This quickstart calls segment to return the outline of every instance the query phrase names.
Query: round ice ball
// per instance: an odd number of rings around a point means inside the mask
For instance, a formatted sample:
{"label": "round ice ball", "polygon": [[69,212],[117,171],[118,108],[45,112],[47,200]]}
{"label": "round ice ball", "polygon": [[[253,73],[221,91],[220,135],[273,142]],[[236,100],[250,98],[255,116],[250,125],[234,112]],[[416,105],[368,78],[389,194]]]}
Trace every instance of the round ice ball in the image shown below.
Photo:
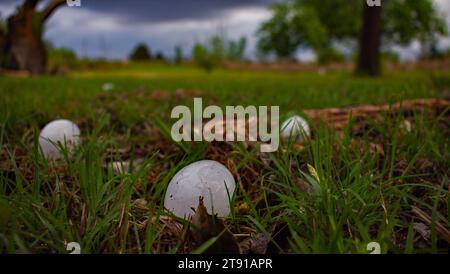
{"label": "round ice ball", "polygon": [[61,119],[53,121],[47,124],[42,130],[39,137],[39,144],[42,151],[45,157],[49,159],[58,159],[63,158],[59,149],[60,144],[64,147],[70,152],[75,146],[79,144],[80,131],[77,125],[70,121]]}
{"label": "round ice ball", "polygon": [[281,137],[287,139],[292,138],[297,141],[303,141],[305,136],[306,137],[310,137],[310,128],[307,122],[303,117],[296,115],[289,118],[282,124],[281,129]]}
{"label": "round ice ball", "polygon": [[227,217],[230,212],[230,201],[233,195],[235,188],[235,181],[231,173],[225,166],[218,162],[210,160],[203,160],[190,164],[182,169],[173,177],[168,186],[165,197],[164,204],[165,208],[178,217],[187,219],[194,214],[192,208],[197,209],[200,196],[204,197],[204,204],[209,214],[217,214],[218,217]]}

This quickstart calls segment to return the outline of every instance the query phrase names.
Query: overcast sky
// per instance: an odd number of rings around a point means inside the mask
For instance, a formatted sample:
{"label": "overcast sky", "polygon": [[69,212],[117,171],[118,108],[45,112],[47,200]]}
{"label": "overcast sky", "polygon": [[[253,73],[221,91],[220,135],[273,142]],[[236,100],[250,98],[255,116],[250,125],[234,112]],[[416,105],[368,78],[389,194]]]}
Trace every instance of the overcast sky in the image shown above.
{"label": "overcast sky", "polygon": [[[224,33],[233,40],[245,35],[248,39],[247,56],[253,56],[256,42],[255,33],[260,23],[269,18],[270,14],[267,5],[277,0],[121,0],[81,0],[82,7],[64,7],[58,10],[47,23],[46,38],[57,46],[62,46],[74,49],[80,55],[87,55],[92,57],[125,58],[136,44],[141,41],[149,44],[153,52],[162,51],[165,55],[172,56],[176,45],[181,45],[185,53],[189,52],[192,45],[195,41],[202,41],[208,37],[220,31]],[[15,8],[22,0],[0,0],[0,11],[3,18],[12,13]],[[446,18],[450,29],[450,0],[433,0],[441,12]],[[419,50],[418,44],[410,46],[407,50],[401,50],[403,58],[412,58]],[[299,57],[303,59],[310,59],[313,55],[309,52],[299,51]],[[441,40],[441,47],[450,47],[450,39]]]}

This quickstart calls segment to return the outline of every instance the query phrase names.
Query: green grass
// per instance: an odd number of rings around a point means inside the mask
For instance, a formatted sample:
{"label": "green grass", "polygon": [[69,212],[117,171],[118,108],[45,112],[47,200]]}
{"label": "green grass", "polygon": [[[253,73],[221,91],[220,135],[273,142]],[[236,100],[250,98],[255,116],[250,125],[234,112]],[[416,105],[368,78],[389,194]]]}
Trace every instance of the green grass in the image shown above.
{"label": "green grass", "polygon": [[[186,251],[181,238],[166,239],[162,223],[152,221],[152,216],[166,215],[162,203],[166,187],[173,175],[184,166],[198,160],[213,158],[227,165],[234,175],[238,186],[233,201],[232,213],[226,223],[235,234],[262,233],[270,235],[273,228],[280,230],[281,240],[274,236],[268,247],[275,252],[318,253],[367,253],[366,247],[369,242],[379,242],[383,253],[447,252],[449,246],[439,238],[434,224],[437,220],[446,227],[450,227],[449,186],[450,148],[448,128],[441,129],[446,117],[433,117],[426,114],[414,114],[412,131],[401,130],[402,116],[388,116],[381,121],[370,121],[368,129],[358,138],[351,126],[340,135],[321,124],[313,124],[314,138],[304,144],[303,150],[290,143],[283,143],[278,152],[262,155],[256,146],[246,146],[241,143],[215,144],[174,144],[162,129],[169,126],[171,108],[182,103],[192,107],[194,95],[203,97],[204,105],[279,105],[282,116],[308,109],[363,104],[386,103],[415,98],[441,97],[450,86],[450,71],[429,72],[423,71],[395,72],[378,79],[359,78],[344,72],[335,72],[324,75],[294,72],[215,71],[210,74],[190,67],[153,66],[134,65],[113,70],[75,73],[68,76],[31,78],[0,77],[0,146],[1,150],[0,199],[0,251],[10,253],[65,253],[65,243],[75,241],[81,243],[82,253],[174,253]],[[66,118],[76,121],[82,129],[83,145],[56,168],[40,155],[37,144],[38,130],[49,121],[58,118]],[[413,224],[421,221],[411,212],[415,205],[432,216],[429,241],[419,240],[419,235],[413,228]],[[142,158],[145,162],[128,174],[116,174],[103,163],[115,160],[134,160]],[[115,83],[115,90],[103,93],[101,86],[106,82]],[[369,148],[371,143],[381,144],[383,153],[373,153]],[[146,199],[145,211],[134,204],[138,199]],[[151,96],[150,91],[162,91],[163,96]],[[177,89],[186,89],[186,95],[177,95]],[[423,169],[423,162],[432,163]]]}
{"label": "green grass", "polygon": [[167,120],[171,109],[178,104],[192,105],[192,98],[157,100],[133,96],[133,92],[159,90],[171,92],[180,89],[199,91],[204,99],[204,104],[231,105],[279,105],[282,113],[297,112],[303,109],[343,106],[357,104],[393,102],[405,99],[439,97],[442,90],[449,86],[450,72],[424,72],[392,73],[380,79],[357,78],[346,72],[329,73],[325,75],[309,72],[304,73],[296,72],[277,72],[225,71],[220,70],[209,73],[189,67],[182,68],[174,67],[150,67],[132,66],[132,67],[103,72],[85,72],[66,77],[18,78],[1,77],[0,91],[2,98],[0,105],[2,109],[0,116],[2,122],[9,118],[11,124],[37,121],[43,123],[56,116],[62,116],[74,119],[85,119],[87,113],[91,113],[100,105],[96,97],[101,91],[103,83],[110,82],[115,84],[115,90],[110,93],[130,93],[126,104],[118,104],[114,109],[121,120],[132,124],[156,114]]}

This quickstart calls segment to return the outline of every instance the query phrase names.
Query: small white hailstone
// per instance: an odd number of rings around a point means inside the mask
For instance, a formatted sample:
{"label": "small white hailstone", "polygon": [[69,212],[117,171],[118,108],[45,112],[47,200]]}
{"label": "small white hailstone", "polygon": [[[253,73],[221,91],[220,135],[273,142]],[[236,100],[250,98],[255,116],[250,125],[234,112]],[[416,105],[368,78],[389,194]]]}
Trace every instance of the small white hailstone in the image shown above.
{"label": "small white hailstone", "polygon": [[223,165],[218,162],[210,160],[203,160],[191,164],[185,167],[175,174],[168,186],[164,202],[164,207],[178,217],[187,219],[194,214],[192,208],[197,209],[200,196],[204,197],[204,204],[209,214],[215,213],[220,217],[227,217],[230,212],[230,201],[235,189],[235,181],[229,170]]}
{"label": "small white hailstone", "polygon": [[102,90],[106,92],[108,91],[112,91],[114,88],[115,87],[113,83],[104,83],[102,86]]}
{"label": "small white hailstone", "polygon": [[292,138],[295,140],[300,142],[304,140],[304,137],[310,137],[310,128],[306,120],[300,116],[296,115],[291,117],[284,122],[281,127],[281,137],[285,138],[286,139]]}
{"label": "small white hailstone", "polygon": [[46,125],[42,130],[39,137],[39,144],[42,151],[44,155],[47,159],[54,160],[62,158],[61,153],[59,149],[59,144],[66,147],[66,149],[70,152],[75,146],[79,144],[80,131],[77,125],[72,122],[68,120],[64,120],[60,119],[51,122]]}

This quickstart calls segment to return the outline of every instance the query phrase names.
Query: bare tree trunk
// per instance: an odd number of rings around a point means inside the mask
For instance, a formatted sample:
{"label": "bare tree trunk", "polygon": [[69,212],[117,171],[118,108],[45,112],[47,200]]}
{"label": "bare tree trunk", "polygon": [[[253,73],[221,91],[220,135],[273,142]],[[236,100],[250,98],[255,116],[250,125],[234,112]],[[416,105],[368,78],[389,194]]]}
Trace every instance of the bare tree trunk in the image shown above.
{"label": "bare tree trunk", "polygon": [[382,6],[375,6],[371,7],[365,4],[363,15],[363,24],[362,29],[360,34],[359,49],[359,57],[357,69],[357,72],[364,75],[376,76],[380,75],[380,59],[381,37],[381,24]]}
{"label": "bare tree trunk", "polygon": [[10,45],[10,51],[20,69],[24,69],[27,70],[33,74],[41,74],[45,72],[46,64],[46,57],[45,50],[42,39],[43,25],[40,16],[35,11],[35,7],[38,1],[26,1],[24,5],[18,9],[17,13],[8,18],[8,23],[7,27],[8,31],[8,41]]}
{"label": "bare tree trunk", "polygon": [[10,54],[19,69],[28,71],[33,74],[42,74],[46,72],[47,59],[44,41],[43,40],[44,24],[46,20],[54,11],[59,6],[66,2],[65,0],[51,0],[46,7],[40,12],[36,10],[37,4],[42,0],[25,0],[24,4],[18,8],[16,13],[8,18],[6,40],[6,54]]}
{"label": "bare tree trunk", "polygon": [[5,59],[6,51],[6,34],[4,30],[0,27],[0,67],[3,66],[3,60]]}

